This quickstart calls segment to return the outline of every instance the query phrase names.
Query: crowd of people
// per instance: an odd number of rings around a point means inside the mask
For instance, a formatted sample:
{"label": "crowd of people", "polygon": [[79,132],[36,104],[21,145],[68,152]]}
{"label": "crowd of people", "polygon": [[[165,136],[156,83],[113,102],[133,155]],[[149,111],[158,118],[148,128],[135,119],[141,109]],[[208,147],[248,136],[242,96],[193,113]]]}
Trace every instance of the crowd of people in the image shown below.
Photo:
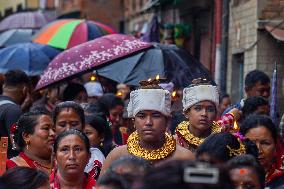
{"label": "crowd of people", "polygon": [[173,83],[162,83],[158,80],[151,79],[140,82],[140,86],[136,88],[122,84],[117,85],[116,91],[112,93],[104,93],[108,90],[97,81],[85,81],[77,78],[63,85],[51,86],[41,92],[39,97],[35,98],[29,77],[23,72],[19,70],[11,70],[5,74],[0,102],[1,137],[9,137],[6,164],[6,171],[0,178],[0,188],[24,188],[29,189],[42,188],[58,189],[62,188],[79,189],[170,189],[174,188],[185,189],[226,189],[230,188],[241,189],[262,189],[266,188],[277,189],[284,188],[284,161],[283,140],[281,133],[281,124],[274,123],[269,116],[270,78],[260,70],[253,70],[246,75],[244,90],[247,96],[236,104],[232,106],[229,94],[220,94],[218,86],[212,85],[210,81],[204,78],[195,78],[190,85],[183,89],[175,89]]}

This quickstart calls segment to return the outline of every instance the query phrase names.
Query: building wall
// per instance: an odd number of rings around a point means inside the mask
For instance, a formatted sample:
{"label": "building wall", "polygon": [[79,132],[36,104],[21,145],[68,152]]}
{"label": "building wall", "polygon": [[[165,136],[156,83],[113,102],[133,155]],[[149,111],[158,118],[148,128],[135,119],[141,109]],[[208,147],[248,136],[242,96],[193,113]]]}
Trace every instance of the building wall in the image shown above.
{"label": "building wall", "polygon": [[123,0],[66,0],[62,1],[63,0],[59,1],[59,13],[60,15],[65,14],[76,11],[80,11],[81,13],[81,18],[83,18],[101,22],[112,27],[117,31],[119,32],[121,27],[121,25],[120,25],[124,18]]}
{"label": "building wall", "polygon": [[[228,49],[228,56],[227,79],[227,92],[232,95],[233,101],[238,101],[240,97],[239,92],[240,92],[236,86],[242,86],[243,83],[240,83],[245,75],[250,71],[257,68],[257,47],[252,45],[257,41],[257,0],[245,0],[247,1],[242,1],[238,4],[231,3],[230,8],[229,36]],[[233,56],[243,53],[244,59],[243,76],[240,80],[236,79],[241,73],[237,72],[236,69],[237,65],[233,64]]]}
{"label": "building wall", "polygon": [[17,10],[17,6],[20,5],[21,5],[23,9],[25,8],[26,4],[25,5],[25,0],[0,0],[0,10],[1,16],[0,14],[0,19],[4,17],[5,15],[5,10],[10,9],[12,9],[13,12],[16,12]]}
{"label": "building wall", "polygon": [[258,31],[259,39],[261,39],[258,44],[257,47],[258,54],[257,59],[257,69],[264,71],[272,78],[272,74],[274,69],[274,64],[277,63],[278,82],[278,95],[277,93],[278,100],[278,104],[280,104],[278,107],[281,114],[284,112],[284,95],[281,91],[282,80],[284,79],[284,53],[283,55],[284,49],[284,42],[277,42],[277,40],[273,38],[269,33],[267,36],[267,31]]}
{"label": "building wall", "polygon": [[27,9],[35,9],[39,8],[40,4],[40,0],[26,0],[26,5]]}
{"label": "building wall", "polygon": [[123,22],[124,18],[124,13],[123,15],[124,9],[123,4],[123,0],[107,0],[109,1],[103,0],[83,0],[83,7],[81,12],[84,17],[84,18],[93,20],[98,21],[111,26],[117,30],[118,32],[121,28],[120,24]]}
{"label": "building wall", "polygon": [[126,33],[130,33],[137,30],[141,30],[143,26],[143,24],[151,19],[153,15],[153,12],[151,11],[142,11],[148,0],[124,0],[124,17],[126,26],[125,27],[125,31]]}
{"label": "building wall", "polygon": [[59,3],[59,14],[63,14],[74,11],[81,10],[82,6],[82,1],[84,0],[60,0]]}
{"label": "building wall", "polygon": [[[233,58],[234,54],[243,53],[244,57],[243,81],[246,74],[253,69],[258,69],[268,74],[272,78],[274,63],[277,62],[278,66],[278,104],[284,104],[284,94],[281,93],[281,82],[284,76],[284,42],[280,42],[275,39],[262,27],[266,24],[278,25],[276,24],[284,18],[284,0],[248,0],[244,1],[240,0],[236,6],[231,3],[230,16],[229,41],[228,57],[227,90],[232,96],[234,101],[238,101],[239,99],[238,91],[235,90],[238,81],[236,81],[236,69]],[[284,110],[284,106],[279,106],[280,114],[282,114]],[[284,23],[281,27],[280,28],[284,29]]]}
{"label": "building wall", "polygon": [[[278,78],[277,82],[278,86],[278,95],[277,93],[279,107],[278,105],[280,114],[282,115],[284,111],[284,95],[281,89],[282,85],[282,81],[284,78],[284,42],[279,42],[271,35],[265,30],[263,28],[264,25],[267,24],[274,26],[283,21],[284,15],[284,0],[261,0],[261,4],[259,6],[258,16],[260,20],[258,24],[259,26],[258,38],[260,39],[257,47],[258,51],[257,66],[258,69],[263,70],[270,76],[272,76],[274,65],[276,61],[277,67]],[[284,23],[278,27],[284,30]]]}

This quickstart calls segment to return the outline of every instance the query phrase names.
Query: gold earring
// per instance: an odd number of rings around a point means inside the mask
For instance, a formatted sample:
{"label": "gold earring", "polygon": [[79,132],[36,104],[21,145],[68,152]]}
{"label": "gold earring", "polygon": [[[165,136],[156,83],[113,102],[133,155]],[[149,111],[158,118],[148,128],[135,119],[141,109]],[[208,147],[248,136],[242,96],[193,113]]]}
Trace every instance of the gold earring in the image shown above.
{"label": "gold earring", "polygon": [[26,145],[26,149],[29,150],[29,147],[30,141],[25,141]]}
{"label": "gold earring", "polygon": [[103,140],[101,140],[100,143],[100,147],[103,147]]}

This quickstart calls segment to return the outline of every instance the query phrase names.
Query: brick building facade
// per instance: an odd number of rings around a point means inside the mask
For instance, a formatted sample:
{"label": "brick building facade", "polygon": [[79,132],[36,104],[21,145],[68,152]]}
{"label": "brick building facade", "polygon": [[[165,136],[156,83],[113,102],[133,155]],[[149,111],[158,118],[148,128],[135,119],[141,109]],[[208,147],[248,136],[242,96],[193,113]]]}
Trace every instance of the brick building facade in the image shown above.
{"label": "brick building facade", "polygon": [[124,28],[123,22],[124,20],[124,16],[123,12],[124,12],[123,0],[107,0],[109,1],[103,0],[63,0],[65,1],[60,1],[59,10],[58,9],[59,15],[69,14],[73,12],[79,12],[78,15],[79,18],[83,18],[101,22],[108,25],[112,27],[117,31],[119,32],[123,32]]}

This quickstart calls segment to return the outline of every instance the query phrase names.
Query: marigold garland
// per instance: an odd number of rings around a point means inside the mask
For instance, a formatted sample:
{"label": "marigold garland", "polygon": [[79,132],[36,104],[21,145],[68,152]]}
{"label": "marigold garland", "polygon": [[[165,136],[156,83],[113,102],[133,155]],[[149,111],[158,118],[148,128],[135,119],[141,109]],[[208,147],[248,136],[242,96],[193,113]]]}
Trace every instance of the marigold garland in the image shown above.
{"label": "marigold garland", "polygon": [[[201,138],[197,137],[190,133],[189,129],[188,127],[190,123],[187,121],[183,121],[177,126],[176,130],[176,134],[180,137],[180,136],[188,143],[192,145],[198,146],[203,143],[206,138]],[[211,128],[211,133],[217,133],[221,132],[221,127],[215,122],[213,122],[213,124]]]}
{"label": "marigold garland", "polygon": [[137,131],[134,131],[129,137],[127,141],[127,149],[130,154],[143,158],[147,160],[158,160],[163,159],[171,155],[176,149],[176,142],[174,138],[169,134],[167,133],[165,134],[166,140],[166,141],[162,147],[158,149],[154,150],[150,150],[144,149],[140,146],[139,141],[139,137]]}

